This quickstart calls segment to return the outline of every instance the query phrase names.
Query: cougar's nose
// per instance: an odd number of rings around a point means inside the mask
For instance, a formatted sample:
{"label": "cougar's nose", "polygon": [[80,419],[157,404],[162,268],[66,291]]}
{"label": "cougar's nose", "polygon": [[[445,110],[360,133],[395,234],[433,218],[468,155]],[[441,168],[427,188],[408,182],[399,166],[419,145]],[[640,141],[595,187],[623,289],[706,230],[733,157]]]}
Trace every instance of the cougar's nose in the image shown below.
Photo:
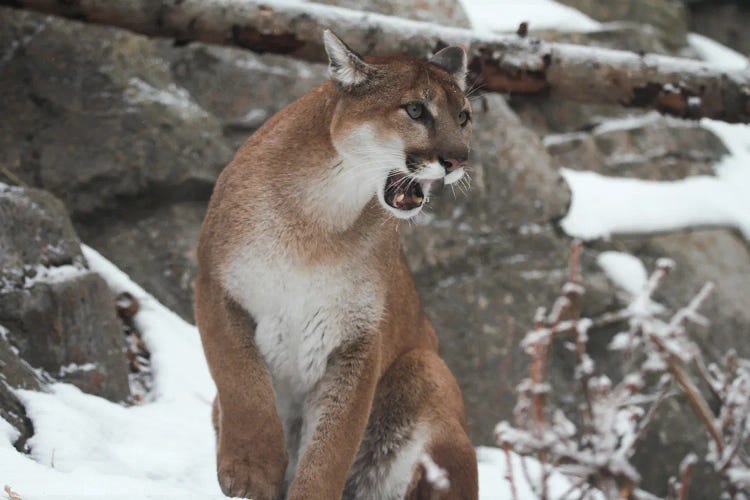
{"label": "cougar's nose", "polygon": [[446,158],[443,156],[439,156],[438,159],[439,163],[444,167],[447,173],[451,172],[466,165],[467,161],[467,156],[460,156],[453,158]]}

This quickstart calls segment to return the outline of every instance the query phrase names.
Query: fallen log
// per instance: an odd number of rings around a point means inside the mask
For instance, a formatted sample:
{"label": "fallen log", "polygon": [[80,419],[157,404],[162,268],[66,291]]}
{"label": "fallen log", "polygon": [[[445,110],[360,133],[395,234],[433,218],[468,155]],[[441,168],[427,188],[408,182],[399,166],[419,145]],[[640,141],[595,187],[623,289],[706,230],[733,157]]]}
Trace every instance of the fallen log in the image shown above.
{"label": "fallen log", "polygon": [[694,119],[705,117],[731,122],[750,122],[750,68],[738,71],[695,60],[546,42],[520,35],[499,36],[314,3],[246,0],[40,0],[0,0],[0,5],[28,9],[87,22],[115,26],[150,36],[169,37],[180,43],[195,41],[240,47],[261,53],[276,53],[311,61],[325,61],[321,32],[328,27],[363,55],[402,53],[424,57],[447,45],[462,45],[469,49],[473,76],[483,91],[525,94],[549,94],[576,101],[656,109],[665,114]]}

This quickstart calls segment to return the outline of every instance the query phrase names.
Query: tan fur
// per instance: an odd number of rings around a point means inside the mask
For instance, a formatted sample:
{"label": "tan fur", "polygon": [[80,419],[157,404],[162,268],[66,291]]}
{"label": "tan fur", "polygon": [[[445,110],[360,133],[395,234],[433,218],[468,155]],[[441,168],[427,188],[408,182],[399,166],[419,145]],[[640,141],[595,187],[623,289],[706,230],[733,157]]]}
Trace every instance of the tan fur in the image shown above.
{"label": "tan fur", "polygon": [[[437,354],[438,340],[420,305],[415,286],[400,250],[397,221],[374,195],[344,211],[352,192],[326,192],[329,179],[342,179],[336,169],[347,168],[347,134],[366,123],[375,140],[403,142],[403,150],[428,160],[439,155],[466,155],[471,126],[460,128],[455,118],[468,104],[454,78],[436,65],[401,57],[360,60],[362,67],[378,69],[376,78],[368,74],[367,87],[346,88],[331,81],[324,83],[270,119],[248,139],[218,179],[200,236],[195,309],[204,349],[218,392],[214,407],[219,482],[225,494],[255,498],[328,499],[362,495],[358,488],[377,465],[387,469],[389,457],[372,464],[369,445],[393,444],[395,457],[402,446],[386,430],[392,428],[409,436],[418,430],[427,436],[424,449],[450,475],[450,492],[437,497],[416,466],[408,478],[408,498],[477,498],[476,457],[466,434],[463,401],[454,378]],[[352,293],[371,298],[372,308],[350,310],[352,331],[325,330],[322,334],[342,336],[328,356],[323,375],[303,394],[289,400],[302,403],[303,412],[297,424],[288,424],[300,442],[297,458],[284,451],[292,442],[278,414],[280,378],[257,345],[258,320],[250,312],[256,305],[245,288],[267,287],[270,295],[283,297],[289,276],[321,276],[337,287],[340,274],[357,284]],[[273,249],[256,256],[293,273],[285,276],[263,275],[264,284],[237,278],[246,262],[255,263],[254,249]],[[439,115],[429,128],[409,118],[402,108],[404,103],[427,96]],[[353,185],[367,196],[369,185],[357,172],[347,171]],[[383,159],[362,157],[361,169],[372,163]],[[284,477],[288,462],[294,475],[285,484]],[[401,167],[405,158],[393,156],[394,167]],[[329,208],[325,201],[343,199]]]}

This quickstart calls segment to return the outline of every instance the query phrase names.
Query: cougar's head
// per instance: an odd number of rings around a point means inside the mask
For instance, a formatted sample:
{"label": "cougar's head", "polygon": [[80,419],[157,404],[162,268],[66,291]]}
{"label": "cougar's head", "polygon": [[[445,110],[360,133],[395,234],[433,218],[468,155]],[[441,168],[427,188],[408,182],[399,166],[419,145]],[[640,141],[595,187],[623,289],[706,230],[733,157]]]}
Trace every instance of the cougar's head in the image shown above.
{"label": "cougar's head", "polygon": [[451,184],[462,178],[468,157],[471,128],[471,108],[464,93],[466,72],[466,54],[461,47],[447,47],[425,61],[400,56],[361,58],[330,31],[325,31],[324,40],[330,63],[330,74],[339,95],[331,126],[331,135],[334,146],[351,171],[349,178],[358,192],[372,191],[386,210],[403,219],[409,218],[420,212],[435,182]]}

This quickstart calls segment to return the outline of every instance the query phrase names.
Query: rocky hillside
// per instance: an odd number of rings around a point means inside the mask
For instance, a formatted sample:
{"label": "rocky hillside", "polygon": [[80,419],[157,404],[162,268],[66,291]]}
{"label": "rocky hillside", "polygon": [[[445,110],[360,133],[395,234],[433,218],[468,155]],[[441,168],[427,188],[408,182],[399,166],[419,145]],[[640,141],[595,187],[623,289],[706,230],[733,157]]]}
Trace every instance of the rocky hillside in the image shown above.
{"label": "rocky hillside", "polygon": [[[133,402],[125,324],[103,279],[89,270],[80,248],[81,241],[99,251],[180,316],[192,322],[192,293],[197,235],[215,178],[241,142],[274,113],[327,77],[324,66],[203,44],[179,45],[118,30],[1,8],[0,37],[0,147],[0,415],[20,430],[19,450],[34,430],[12,388],[40,389],[56,379],[115,401]],[[512,416],[515,386],[528,370],[518,343],[529,328],[537,306],[552,302],[563,280],[570,239],[558,224],[570,206],[571,191],[559,172],[564,168],[646,180],[678,180],[700,175],[711,176],[728,151],[721,139],[701,124],[618,108],[575,104],[554,99],[488,95],[476,97],[471,192],[439,192],[422,224],[404,226],[403,243],[425,306],[440,338],[442,354],[459,380],[466,401],[472,438],[476,444],[493,444],[493,425]],[[678,264],[661,300],[673,306],[682,304],[709,279],[718,285],[705,313],[714,323],[698,336],[712,355],[734,346],[741,356],[750,357],[750,318],[750,248],[744,238],[729,228],[696,228],[659,234],[627,234],[586,242],[583,259],[587,296],[583,313],[594,316],[623,306],[624,295],[597,265],[597,255],[611,249],[639,256],[648,266],[666,254]],[[606,2],[564,0],[602,24],[598,31],[535,30],[531,18],[531,36],[596,46],[697,57],[687,38],[688,29],[695,29],[748,52],[746,33],[736,26],[738,6],[720,8],[728,22],[707,19],[706,4],[653,0]],[[638,458],[647,488],[659,493],[701,430],[694,418],[673,401]],[[469,19],[455,0],[424,2],[356,2],[359,8],[465,26]],[[612,331],[596,332],[597,360],[614,374],[622,370],[620,360],[606,350]],[[555,395],[565,403],[572,366],[557,362],[552,378],[560,381]],[[696,498],[711,498],[711,483],[696,485]]]}

